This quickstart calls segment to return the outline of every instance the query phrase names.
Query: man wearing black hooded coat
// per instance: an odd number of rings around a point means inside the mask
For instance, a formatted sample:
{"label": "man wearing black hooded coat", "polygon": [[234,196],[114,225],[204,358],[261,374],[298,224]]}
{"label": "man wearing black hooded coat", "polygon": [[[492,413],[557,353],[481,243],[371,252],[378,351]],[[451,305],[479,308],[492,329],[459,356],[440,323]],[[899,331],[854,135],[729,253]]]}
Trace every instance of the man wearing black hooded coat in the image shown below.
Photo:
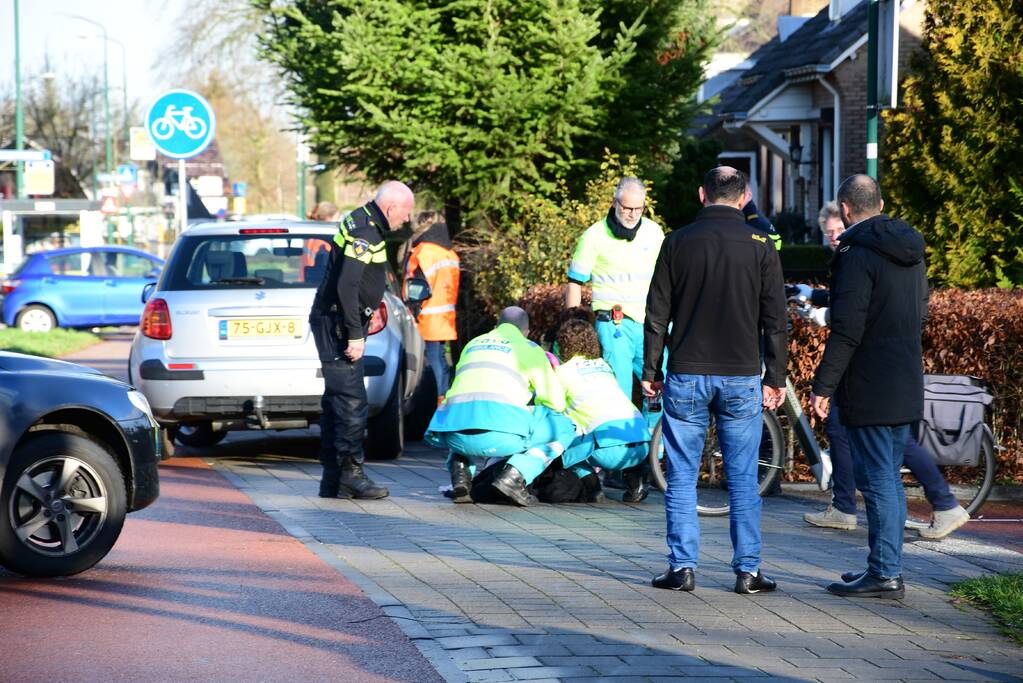
{"label": "man wearing black hooded coat", "polygon": [[911,424],[923,418],[923,401],[921,332],[927,317],[928,289],[922,235],[906,223],[882,214],[883,204],[878,183],[867,175],[854,175],[840,185],[837,200],[846,230],[842,235],[831,266],[831,333],[816,373],[811,400],[816,414],[826,418],[832,399],[839,404],[841,423],[847,428],[857,487],[863,494],[867,513],[869,553],[866,571],[848,572],[827,587],[830,592],[851,597],[901,598],[904,594],[901,557],[906,507],[900,472],[903,449]]}

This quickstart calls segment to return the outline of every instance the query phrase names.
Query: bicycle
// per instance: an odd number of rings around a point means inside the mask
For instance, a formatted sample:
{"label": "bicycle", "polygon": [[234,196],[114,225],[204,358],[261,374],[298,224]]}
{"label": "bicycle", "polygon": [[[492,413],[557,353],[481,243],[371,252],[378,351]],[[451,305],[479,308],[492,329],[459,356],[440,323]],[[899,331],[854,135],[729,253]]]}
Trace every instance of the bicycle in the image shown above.
{"label": "bicycle", "polygon": [[202,139],[207,133],[207,124],[202,119],[191,115],[193,107],[184,105],[179,112],[173,105],[168,105],[163,115],[154,121],[152,127],[152,136],[159,140],[165,140],[170,138],[176,129],[181,131],[188,137],[195,140]]}
{"label": "bicycle", "polygon": [[[970,515],[974,514],[984,503],[993,488],[996,465],[995,451],[998,447],[988,424],[983,424],[984,431],[976,466],[938,466],[947,481],[966,482],[951,485],[952,492]],[[792,433],[821,491],[830,489],[831,462],[828,451],[821,448],[791,382],[787,380],[785,395],[780,411],[787,419],[787,431]],[[697,512],[703,516],[723,516],[728,514],[727,481],[724,473],[721,450],[711,423],[705,443],[697,480]],[[763,496],[774,488],[782,470],[792,471],[795,461],[791,438],[787,440],[778,414],[773,411],[763,411],[763,434],[758,467],[758,492]],[[662,492],[667,490],[665,471],[668,462],[663,456],[663,415],[652,432],[649,453],[651,483]],[[801,318],[809,320],[813,308],[809,303],[794,296],[789,296],[789,302]],[[906,477],[910,471],[904,467],[901,471],[906,489],[922,489],[918,482]],[[906,497],[921,496],[916,490],[909,490]]]}

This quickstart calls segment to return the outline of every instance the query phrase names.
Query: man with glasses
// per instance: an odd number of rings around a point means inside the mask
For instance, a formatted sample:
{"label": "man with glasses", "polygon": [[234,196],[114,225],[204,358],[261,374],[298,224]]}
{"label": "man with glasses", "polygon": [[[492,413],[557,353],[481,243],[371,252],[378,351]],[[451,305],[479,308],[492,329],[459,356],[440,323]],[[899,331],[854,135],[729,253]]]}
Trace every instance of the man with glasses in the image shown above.
{"label": "man with glasses", "polygon": [[[626,396],[633,396],[633,377],[641,379],[643,363],[643,327],[647,294],[656,261],[664,236],[662,228],[655,222],[643,216],[645,209],[646,189],[642,181],[633,177],[623,177],[617,185],[612,205],[605,218],[589,227],[580,237],[568,269],[568,282],[564,302],[566,310],[581,305],[582,285],[592,283],[592,307],[596,317],[596,327],[604,359],[614,371],[615,377]],[[638,501],[647,495],[644,487],[629,485],[631,479],[643,476],[638,467],[636,472],[624,472],[629,492],[637,491]]]}

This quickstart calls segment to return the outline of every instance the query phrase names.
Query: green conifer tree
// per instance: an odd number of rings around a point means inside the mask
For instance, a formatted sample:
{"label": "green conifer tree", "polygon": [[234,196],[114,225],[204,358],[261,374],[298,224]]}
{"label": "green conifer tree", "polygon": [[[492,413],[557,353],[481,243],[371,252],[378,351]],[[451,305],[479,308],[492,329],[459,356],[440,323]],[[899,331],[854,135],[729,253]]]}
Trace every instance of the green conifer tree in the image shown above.
{"label": "green conifer tree", "polygon": [[1023,4],[1017,0],[930,0],[926,15],[924,50],[913,59],[910,74],[904,82],[904,106],[886,116],[887,130],[883,146],[886,169],[882,182],[892,213],[906,219],[923,232],[927,241],[930,278],[938,284],[968,287],[1023,286],[1023,228],[1014,188],[1023,183]]}

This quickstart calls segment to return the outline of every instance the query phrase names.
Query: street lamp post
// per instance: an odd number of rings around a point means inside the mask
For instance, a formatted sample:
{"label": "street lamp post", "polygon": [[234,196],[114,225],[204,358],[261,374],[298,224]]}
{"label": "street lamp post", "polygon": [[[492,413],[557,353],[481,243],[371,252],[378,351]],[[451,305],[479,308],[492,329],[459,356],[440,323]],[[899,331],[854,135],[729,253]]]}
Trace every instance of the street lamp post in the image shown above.
{"label": "street lamp post", "polygon": [[106,172],[110,174],[113,170],[113,156],[112,133],[110,117],[109,94],[109,77],[108,44],[110,40],[104,25],[86,17],[75,14],[65,14],[65,16],[83,21],[99,28],[102,34],[103,42],[104,86],[104,118],[105,122]]}
{"label": "street lamp post", "polygon": [[[20,65],[20,23],[19,0],[14,0],[13,4],[14,18],[15,77],[15,148],[20,151],[24,149],[24,124],[21,94]],[[16,198],[24,198],[24,162],[19,160],[16,164]]]}
{"label": "street lamp post", "polygon": [[[130,132],[128,124],[128,105],[127,82],[127,64],[126,47],[123,42],[115,38],[109,37],[104,35],[102,37],[104,41],[116,44],[120,48],[122,60],[122,123],[124,138],[124,145],[121,156],[121,161],[126,161],[128,156],[128,152],[130,145]],[[82,33],[79,38],[83,39],[91,39],[97,36]]]}

